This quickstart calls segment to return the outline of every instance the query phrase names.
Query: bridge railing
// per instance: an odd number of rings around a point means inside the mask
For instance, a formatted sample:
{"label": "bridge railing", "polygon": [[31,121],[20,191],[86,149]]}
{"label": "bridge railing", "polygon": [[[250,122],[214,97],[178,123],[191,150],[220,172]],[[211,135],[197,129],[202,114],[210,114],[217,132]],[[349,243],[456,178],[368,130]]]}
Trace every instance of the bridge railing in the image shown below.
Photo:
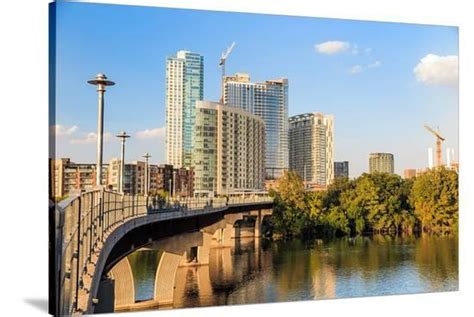
{"label": "bridge railing", "polygon": [[204,199],[192,198],[176,200],[170,200],[166,202],[159,201],[154,197],[149,197],[137,195],[124,195],[101,188],[83,192],[59,204],[59,220],[60,236],[62,248],[57,253],[60,268],[58,273],[60,294],[58,294],[59,305],[58,309],[60,315],[70,315],[76,312],[83,312],[88,304],[80,301],[87,297],[81,293],[90,293],[90,283],[85,282],[92,279],[95,262],[99,255],[100,250],[107,237],[117,226],[126,222],[131,219],[153,213],[165,213],[165,219],[187,214],[187,210],[194,211],[201,210],[205,212],[217,208],[222,208],[230,205],[245,204],[261,202],[272,202],[271,198],[259,196],[251,197],[239,197]]}

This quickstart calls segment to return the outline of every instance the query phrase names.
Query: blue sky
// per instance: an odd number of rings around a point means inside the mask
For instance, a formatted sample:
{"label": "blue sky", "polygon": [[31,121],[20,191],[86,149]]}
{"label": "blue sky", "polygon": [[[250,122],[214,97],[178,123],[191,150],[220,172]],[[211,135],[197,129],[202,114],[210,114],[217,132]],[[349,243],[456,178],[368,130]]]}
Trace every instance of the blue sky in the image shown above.
{"label": "blue sky", "polygon": [[349,160],[351,177],[368,170],[368,156],[370,152],[390,152],[394,154],[396,172],[402,173],[404,168],[421,168],[427,166],[427,147],[434,147],[434,138],[422,127],[425,123],[439,128],[446,138],[445,147],[452,147],[458,153],[458,100],[457,77],[458,29],[454,27],[388,23],[188,10],[166,9],[162,8],[62,2],[57,4],[56,91],[57,157],[69,157],[76,162],[95,162],[95,136],[97,120],[97,96],[94,87],[87,84],[87,80],[102,72],[117,83],[106,92],[105,128],[106,136],[104,161],[119,156],[119,141],[112,136],[123,129],[133,136],[127,140],[127,161],[138,160],[146,151],[153,155],[151,162],[163,163],[165,159],[164,138],[165,114],[165,58],[183,48],[204,55],[205,79],[204,95],[206,100],[219,100],[220,73],[218,65],[220,54],[235,40],[236,45],[227,63],[226,73],[249,72],[253,81],[287,77],[289,81],[289,115],[307,112],[321,112],[335,115],[335,160]]}

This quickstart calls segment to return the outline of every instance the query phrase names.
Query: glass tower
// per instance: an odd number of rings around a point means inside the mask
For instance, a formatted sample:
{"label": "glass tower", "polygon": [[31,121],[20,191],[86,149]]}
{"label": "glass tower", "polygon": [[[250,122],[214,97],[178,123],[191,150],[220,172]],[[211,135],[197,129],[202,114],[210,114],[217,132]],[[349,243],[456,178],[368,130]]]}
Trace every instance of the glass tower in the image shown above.
{"label": "glass tower", "polygon": [[233,76],[229,76],[224,79],[224,103],[230,106],[237,107],[256,115],[264,120],[265,126],[265,167],[266,179],[274,179],[280,176],[289,167],[288,152],[288,80],[284,78],[276,80],[269,80],[262,83],[252,83],[248,74],[237,73]]}
{"label": "glass tower", "polygon": [[193,132],[195,121],[195,111],[196,101],[203,99],[204,75],[203,57],[199,54],[182,50],[177,52],[176,56],[167,58],[166,79],[166,153],[167,163],[177,167],[191,167],[192,161],[192,156]]}

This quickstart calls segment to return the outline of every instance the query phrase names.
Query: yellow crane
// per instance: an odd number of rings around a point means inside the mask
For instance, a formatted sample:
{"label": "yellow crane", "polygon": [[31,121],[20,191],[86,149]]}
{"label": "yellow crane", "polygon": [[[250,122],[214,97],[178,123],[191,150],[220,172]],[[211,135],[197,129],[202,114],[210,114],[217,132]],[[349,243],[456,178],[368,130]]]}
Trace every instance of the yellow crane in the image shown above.
{"label": "yellow crane", "polygon": [[439,134],[439,129],[438,127],[438,131],[436,131],[427,125],[424,125],[425,128],[436,137],[436,167],[438,167],[442,165],[442,142],[446,139]]}

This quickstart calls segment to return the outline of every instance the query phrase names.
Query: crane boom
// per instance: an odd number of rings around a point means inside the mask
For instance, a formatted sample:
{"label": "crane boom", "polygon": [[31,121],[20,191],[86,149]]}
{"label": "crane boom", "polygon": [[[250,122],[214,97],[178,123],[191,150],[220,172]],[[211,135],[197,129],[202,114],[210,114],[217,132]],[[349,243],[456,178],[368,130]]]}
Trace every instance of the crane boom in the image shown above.
{"label": "crane boom", "polygon": [[437,132],[433,129],[427,125],[424,125],[425,128],[439,139],[443,141],[446,139],[440,135],[439,132]]}
{"label": "crane boom", "polygon": [[233,49],[235,45],[235,41],[234,41],[229,48],[227,48],[226,52],[221,54],[221,58],[220,61],[219,66],[223,66],[224,65],[227,58],[229,56]]}
{"label": "crane boom", "polygon": [[221,97],[220,102],[223,103],[224,103],[224,85],[225,71],[225,67],[226,61],[233,49],[235,45],[235,41],[233,42],[232,42],[231,46],[227,48],[226,52],[222,53],[220,60],[219,65],[220,66],[222,71],[221,80]]}

